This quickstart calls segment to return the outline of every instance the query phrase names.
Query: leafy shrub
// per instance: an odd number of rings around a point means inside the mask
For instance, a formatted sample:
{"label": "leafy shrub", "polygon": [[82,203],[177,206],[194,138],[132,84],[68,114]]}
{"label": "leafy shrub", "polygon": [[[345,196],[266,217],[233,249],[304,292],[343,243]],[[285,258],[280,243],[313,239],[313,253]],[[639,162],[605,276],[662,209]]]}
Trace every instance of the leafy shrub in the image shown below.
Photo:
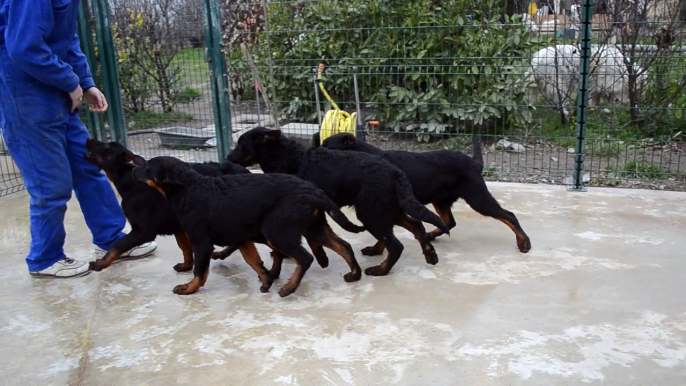
{"label": "leafy shrub", "polygon": [[[404,130],[435,134],[458,131],[461,126],[482,125],[498,120],[524,125],[531,121],[531,112],[523,101],[527,86],[521,75],[527,55],[536,44],[518,16],[510,17],[503,14],[503,2],[493,0],[481,2],[477,9],[472,0],[450,0],[439,2],[416,0],[351,0],[347,1],[284,2],[269,5],[271,55],[274,66],[275,98],[282,112],[292,119],[315,120],[317,111],[313,104],[312,68],[323,62],[332,67],[326,77],[326,87],[336,102],[353,101],[352,65],[360,68],[359,78],[360,98],[368,110],[367,117],[380,120],[397,131]],[[268,54],[266,39],[260,39],[254,49],[255,58],[261,68],[266,70]],[[351,104],[338,103],[348,111],[354,111]]]}
{"label": "leafy shrub", "polygon": [[178,93],[177,98],[180,103],[190,103],[200,98],[201,94],[198,90],[188,87]]}

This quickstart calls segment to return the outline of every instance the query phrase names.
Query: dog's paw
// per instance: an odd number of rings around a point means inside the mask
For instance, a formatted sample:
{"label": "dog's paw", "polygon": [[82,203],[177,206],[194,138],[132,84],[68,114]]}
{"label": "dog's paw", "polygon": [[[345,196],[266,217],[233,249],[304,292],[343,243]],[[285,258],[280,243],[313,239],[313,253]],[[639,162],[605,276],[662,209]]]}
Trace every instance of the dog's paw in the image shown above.
{"label": "dog's paw", "polygon": [[322,254],[324,255],[315,256],[317,261],[321,268],[327,268],[329,265],[329,261],[328,256],[325,255],[327,254]]}
{"label": "dog's paw", "polygon": [[285,297],[294,293],[297,288],[297,285],[293,285],[289,282],[284,285],[279,292],[280,297]]}
{"label": "dog's paw", "polygon": [[174,293],[178,295],[189,295],[194,293],[197,292],[198,288],[194,286],[191,286],[189,282],[188,284],[184,284],[178,285],[174,287],[173,292]]}
{"label": "dog's paw", "polygon": [[345,282],[352,282],[359,281],[361,278],[361,271],[352,271],[344,275],[344,278]]}
{"label": "dog's paw", "polygon": [[268,293],[274,281],[269,272],[270,271],[264,271],[264,273],[262,277],[261,278],[259,274],[258,277],[259,281],[260,280],[262,284],[260,288],[261,293]]}
{"label": "dog's paw", "polygon": [[430,232],[426,233],[427,240],[431,242],[432,241],[433,241],[438,237],[433,232]]}
{"label": "dog's paw", "polygon": [[382,266],[372,266],[374,267],[370,267],[365,270],[365,274],[371,276],[385,276],[389,273],[380,267]]}
{"label": "dog's paw", "polygon": [[187,290],[187,284],[182,284],[174,287],[173,292],[174,294],[181,295],[185,295]]}
{"label": "dog's paw", "polygon": [[99,272],[106,268],[107,268],[105,264],[102,264],[100,260],[96,260],[89,263],[89,270],[97,272]]}
{"label": "dog's paw", "polygon": [[435,250],[433,250],[426,254],[425,255],[425,259],[427,263],[431,265],[435,265],[437,264],[439,260]]}
{"label": "dog's paw", "polygon": [[184,263],[178,263],[172,268],[177,272],[187,272],[192,270],[193,266],[192,264],[188,265],[187,265]]}
{"label": "dog's paw", "polygon": [[373,246],[368,246],[370,247],[366,247],[361,250],[361,253],[366,256],[377,256],[381,254],[383,252],[380,252],[377,248]]}
{"label": "dog's paw", "polygon": [[211,259],[214,260],[223,260],[227,258],[228,256],[225,255],[221,252],[213,252],[211,256]]}
{"label": "dog's paw", "polygon": [[531,244],[530,239],[526,238],[527,239],[517,239],[517,245],[520,251],[520,252],[525,253],[529,252],[531,248]]}

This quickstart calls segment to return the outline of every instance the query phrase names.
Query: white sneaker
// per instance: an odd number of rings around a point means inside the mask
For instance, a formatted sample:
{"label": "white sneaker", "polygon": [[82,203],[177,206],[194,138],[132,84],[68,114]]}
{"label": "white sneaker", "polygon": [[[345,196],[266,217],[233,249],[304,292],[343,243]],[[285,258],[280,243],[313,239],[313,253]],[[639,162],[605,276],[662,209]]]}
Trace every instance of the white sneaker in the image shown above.
{"label": "white sneaker", "polygon": [[[135,260],[147,257],[151,255],[157,248],[156,242],[152,241],[133,248],[130,250],[122,254],[115,262],[131,260]],[[102,254],[108,252],[97,247],[96,246],[96,253]]]}
{"label": "white sneaker", "polygon": [[89,267],[88,263],[75,260],[65,257],[46,269],[39,271],[30,272],[31,275],[35,277],[50,278],[70,278],[84,276],[90,273]]}

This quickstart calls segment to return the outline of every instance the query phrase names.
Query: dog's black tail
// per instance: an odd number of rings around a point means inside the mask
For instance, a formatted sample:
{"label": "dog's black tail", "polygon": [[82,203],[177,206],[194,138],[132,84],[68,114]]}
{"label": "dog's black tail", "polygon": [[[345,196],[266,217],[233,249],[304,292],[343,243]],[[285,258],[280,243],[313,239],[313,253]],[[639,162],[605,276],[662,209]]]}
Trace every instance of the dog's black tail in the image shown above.
{"label": "dog's black tail", "polygon": [[317,203],[320,207],[322,209],[331,216],[331,218],[345,230],[352,233],[360,233],[365,231],[365,228],[357,225],[351,222],[334,202],[321,190],[317,189]]}
{"label": "dog's black tail", "polygon": [[480,134],[478,133],[474,133],[472,138],[473,146],[473,158],[475,162],[479,165],[480,169],[479,171],[482,172],[484,164],[482,151]]}
{"label": "dog's black tail", "polygon": [[401,208],[408,214],[414,218],[423,222],[429,223],[434,225],[445,233],[449,235],[449,229],[445,223],[435,214],[429,210],[417,200],[412,190],[412,187],[410,182],[406,175],[399,169],[395,169],[392,176],[397,196],[399,200]]}

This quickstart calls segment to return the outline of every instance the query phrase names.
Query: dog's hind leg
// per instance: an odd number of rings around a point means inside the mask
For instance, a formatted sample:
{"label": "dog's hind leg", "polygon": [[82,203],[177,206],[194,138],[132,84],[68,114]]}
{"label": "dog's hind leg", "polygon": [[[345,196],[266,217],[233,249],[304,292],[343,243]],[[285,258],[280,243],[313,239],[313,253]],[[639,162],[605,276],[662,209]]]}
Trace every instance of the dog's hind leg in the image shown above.
{"label": "dog's hind leg", "polygon": [[393,222],[386,223],[373,221],[374,218],[378,218],[375,213],[359,213],[358,217],[365,227],[374,237],[385,245],[387,249],[387,257],[380,265],[367,268],[365,274],[373,276],[384,276],[388,274],[400,257],[404,248],[403,244],[397,239],[393,233]]}
{"label": "dog's hind leg", "polygon": [[427,263],[433,265],[438,264],[438,258],[435,250],[433,246],[430,242],[422,222],[421,222],[402,213],[399,216],[396,224],[406,229],[411,232],[419,243],[421,247]]}
{"label": "dog's hind leg", "polygon": [[189,238],[187,234],[183,232],[174,235],[176,239],[177,243],[183,254],[184,262],[177,264],[173,267],[176,272],[186,272],[192,270],[193,266],[193,252],[192,245]]}
{"label": "dog's hind leg", "polygon": [[494,197],[489,192],[484,181],[480,181],[480,183],[472,185],[464,191],[463,198],[471,208],[482,215],[494,218],[504,223],[515,233],[517,245],[521,252],[526,253],[531,249],[531,243],[529,238],[520,225],[516,217],[513,213],[502,208]]}
{"label": "dog's hind leg", "polygon": [[361,268],[355,258],[354,253],[350,244],[336,235],[327,223],[324,223],[322,227],[308,231],[308,243],[310,238],[339,254],[348,264],[351,271],[343,276],[346,282],[352,282],[360,280],[361,276]]}
{"label": "dog's hind leg", "polygon": [[306,272],[310,267],[314,259],[302,246],[296,243],[290,242],[270,241],[272,245],[283,253],[293,257],[297,265],[294,273],[287,283],[283,286],[279,292],[280,297],[284,297],[289,295],[296,291]]}
{"label": "dog's hind leg", "polygon": [[305,274],[315,259],[301,244],[302,235],[298,230],[298,218],[293,218],[289,219],[279,218],[282,212],[277,210],[263,220],[262,227],[262,233],[266,238],[269,246],[285,255],[292,257],[296,262],[297,266],[293,275],[285,285],[279,290],[279,296],[284,297],[290,295],[297,289]]}
{"label": "dog's hind leg", "polygon": [[221,251],[217,252],[213,252],[211,256],[212,260],[224,260],[234,252],[240,248],[237,246],[230,246],[228,247],[227,247]]}
{"label": "dog's hind leg", "polygon": [[[375,256],[382,255],[386,248],[383,242],[377,238],[377,243],[372,246],[365,247],[361,251],[362,254],[366,256]],[[365,211],[366,214],[366,210],[361,208],[361,209],[357,210],[357,219],[361,222],[366,226],[364,220],[360,217],[368,217],[359,212]],[[374,220],[373,224],[376,224],[378,220],[385,221],[381,218],[374,218],[374,216],[367,216],[370,217],[366,220],[370,222]]]}
{"label": "dog's hind leg", "polygon": [[134,248],[147,242],[154,241],[156,235],[144,233],[136,229],[132,229],[132,231],[117,240],[103,257],[92,262],[89,265],[90,270],[95,271],[100,271],[107,268],[124,253]]}
{"label": "dog's hind leg", "polygon": [[262,283],[260,290],[263,293],[268,292],[273,281],[266,269],[253,242],[248,241],[243,243],[239,246],[240,251],[243,256],[245,261],[254,269]]}
{"label": "dog's hind leg", "polygon": [[308,237],[306,237],[307,242],[315,257],[318,263],[322,268],[326,268],[329,264],[329,260],[327,255],[325,251],[320,243]]}
{"label": "dog's hind leg", "polygon": [[194,274],[194,278],[189,282],[185,284],[177,285],[173,290],[174,293],[180,295],[187,295],[192,294],[198,291],[200,287],[203,287],[208,277],[211,256],[213,249],[213,245],[211,241],[209,242],[194,244],[193,249],[195,257]]}
{"label": "dog's hind leg", "polygon": [[278,279],[280,275],[283,259],[287,257],[287,256],[277,250],[273,249],[270,253],[273,260],[272,266],[268,273],[272,281]]}
{"label": "dog's hind leg", "polygon": [[[456,226],[456,222],[453,216],[451,208],[453,203],[441,204],[433,203],[433,206],[441,219],[450,229],[454,228]],[[439,229],[435,229],[427,234],[429,241],[433,241],[439,236],[443,234],[443,231]]]}
{"label": "dog's hind leg", "polygon": [[400,257],[404,248],[401,242],[393,235],[392,230],[390,230],[382,238],[388,250],[387,257],[380,265],[367,268],[364,273],[371,276],[384,276],[388,274]]}
{"label": "dog's hind leg", "polygon": [[366,256],[377,256],[382,254],[385,250],[385,246],[382,241],[378,241],[375,245],[366,247],[361,250],[361,253]]}

